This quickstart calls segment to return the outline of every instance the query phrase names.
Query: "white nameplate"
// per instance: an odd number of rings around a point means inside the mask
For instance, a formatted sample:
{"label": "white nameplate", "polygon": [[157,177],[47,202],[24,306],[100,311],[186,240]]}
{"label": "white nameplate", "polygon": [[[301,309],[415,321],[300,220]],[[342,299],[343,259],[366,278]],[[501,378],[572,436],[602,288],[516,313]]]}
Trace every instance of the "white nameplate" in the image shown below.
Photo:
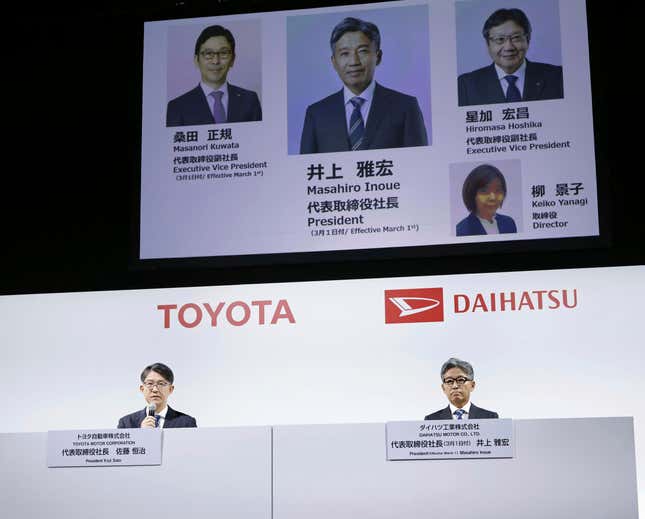
{"label": "white nameplate", "polygon": [[104,430],[84,430],[48,431],[47,442],[47,467],[111,466],[144,465],[161,465],[161,437],[162,429],[106,429]]}
{"label": "white nameplate", "polygon": [[386,430],[387,460],[481,458],[513,458],[513,431],[511,419],[471,419],[462,421],[454,420],[435,420],[407,422],[387,422]]}

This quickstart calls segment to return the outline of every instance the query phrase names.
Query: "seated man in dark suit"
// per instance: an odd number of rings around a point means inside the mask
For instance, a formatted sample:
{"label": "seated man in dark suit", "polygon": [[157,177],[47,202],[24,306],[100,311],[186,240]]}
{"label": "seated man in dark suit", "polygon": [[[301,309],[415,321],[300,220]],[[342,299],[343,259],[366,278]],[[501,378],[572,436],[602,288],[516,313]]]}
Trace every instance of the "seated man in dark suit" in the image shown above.
{"label": "seated man in dark suit", "polygon": [[563,74],[562,67],[549,64],[527,61],[526,56],[531,36],[531,25],[524,11],[513,9],[498,9],[486,20],[482,32],[489,54],[494,62],[489,66],[458,76],[458,106],[531,101],[563,98]]}
{"label": "seated man in dark suit", "polygon": [[257,93],[227,83],[227,76],[235,61],[235,40],[230,30],[218,25],[206,27],[199,36],[195,44],[194,63],[201,73],[201,82],[192,90],[170,101],[167,108],[166,127],[256,121],[262,120],[262,112]]}
{"label": "seated man in dark suit", "polygon": [[[122,417],[118,423],[118,428],[176,428],[197,427],[195,418],[170,408],[167,404],[167,400],[174,390],[174,376],[172,370],[163,363],[155,363],[146,367],[142,372],[140,389],[148,405],[143,409]],[[149,413],[150,407],[154,407],[154,414]]]}
{"label": "seated man in dark suit", "polygon": [[384,87],[373,80],[375,69],[381,62],[380,35],[378,27],[372,23],[349,17],[343,20],[333,29],[330,41],[332,54],[331,58],[332,64],[344,85],[343,89],[307,107],[300,145],[300,154],[418,146],[427,146],[428,140],[422,114],[416,98]]}
{"label": "seated man in dark suit", "polygon": [[499,418],[497,413],[476,406],[470,402],[470,393],[475,390],[474,372],[470,363],[454,358],[450,358],[443,365],[441,369],[442,389],[449,401],[449,406],[443,409],[425,416],[424,420],[445,420],[456,419],[454,420]]}

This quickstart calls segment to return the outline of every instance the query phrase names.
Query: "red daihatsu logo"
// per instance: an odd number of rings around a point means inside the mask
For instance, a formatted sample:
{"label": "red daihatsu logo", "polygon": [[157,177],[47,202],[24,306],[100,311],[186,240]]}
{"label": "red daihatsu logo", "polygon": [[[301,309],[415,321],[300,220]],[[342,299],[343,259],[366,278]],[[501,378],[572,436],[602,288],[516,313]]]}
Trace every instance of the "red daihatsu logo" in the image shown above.
{"label": "red daihatsu logo", "polygon": [[422,288],[420,289],[411,289],[389,290],[385,290],[385,323],[389,324],[396,323],[429,322],[441,322],[444,320],[443,303],[443,288]]}

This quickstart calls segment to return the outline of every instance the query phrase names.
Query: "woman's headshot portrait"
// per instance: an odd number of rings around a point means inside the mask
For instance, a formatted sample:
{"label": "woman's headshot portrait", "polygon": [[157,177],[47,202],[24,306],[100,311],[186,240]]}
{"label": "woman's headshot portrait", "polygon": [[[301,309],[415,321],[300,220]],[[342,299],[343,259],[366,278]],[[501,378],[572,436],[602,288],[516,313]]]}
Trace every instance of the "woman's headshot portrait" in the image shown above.
{"label": "woman's headshot portrait", "polygon": [[517,233],[516,223],[512,217],[499,213],[507,196],[507,184],[504,176],[498,168],[489,164],[483,164],[474,168],[468,175],[463,183],[462,194],[463,203],[470,214],[456,224],[456,236],[465,236],[494,234]]}

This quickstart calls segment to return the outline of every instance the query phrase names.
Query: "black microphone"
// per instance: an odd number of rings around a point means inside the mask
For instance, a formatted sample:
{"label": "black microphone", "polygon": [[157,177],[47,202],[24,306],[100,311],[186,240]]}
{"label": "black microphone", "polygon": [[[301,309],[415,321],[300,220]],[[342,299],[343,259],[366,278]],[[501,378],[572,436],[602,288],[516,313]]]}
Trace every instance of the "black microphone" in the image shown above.
{"label": "black microphone", "polygon": [[156,408],[156,404],[153,402],[146,407],[147,416],[151,416],[154,417],[155,415]]}

